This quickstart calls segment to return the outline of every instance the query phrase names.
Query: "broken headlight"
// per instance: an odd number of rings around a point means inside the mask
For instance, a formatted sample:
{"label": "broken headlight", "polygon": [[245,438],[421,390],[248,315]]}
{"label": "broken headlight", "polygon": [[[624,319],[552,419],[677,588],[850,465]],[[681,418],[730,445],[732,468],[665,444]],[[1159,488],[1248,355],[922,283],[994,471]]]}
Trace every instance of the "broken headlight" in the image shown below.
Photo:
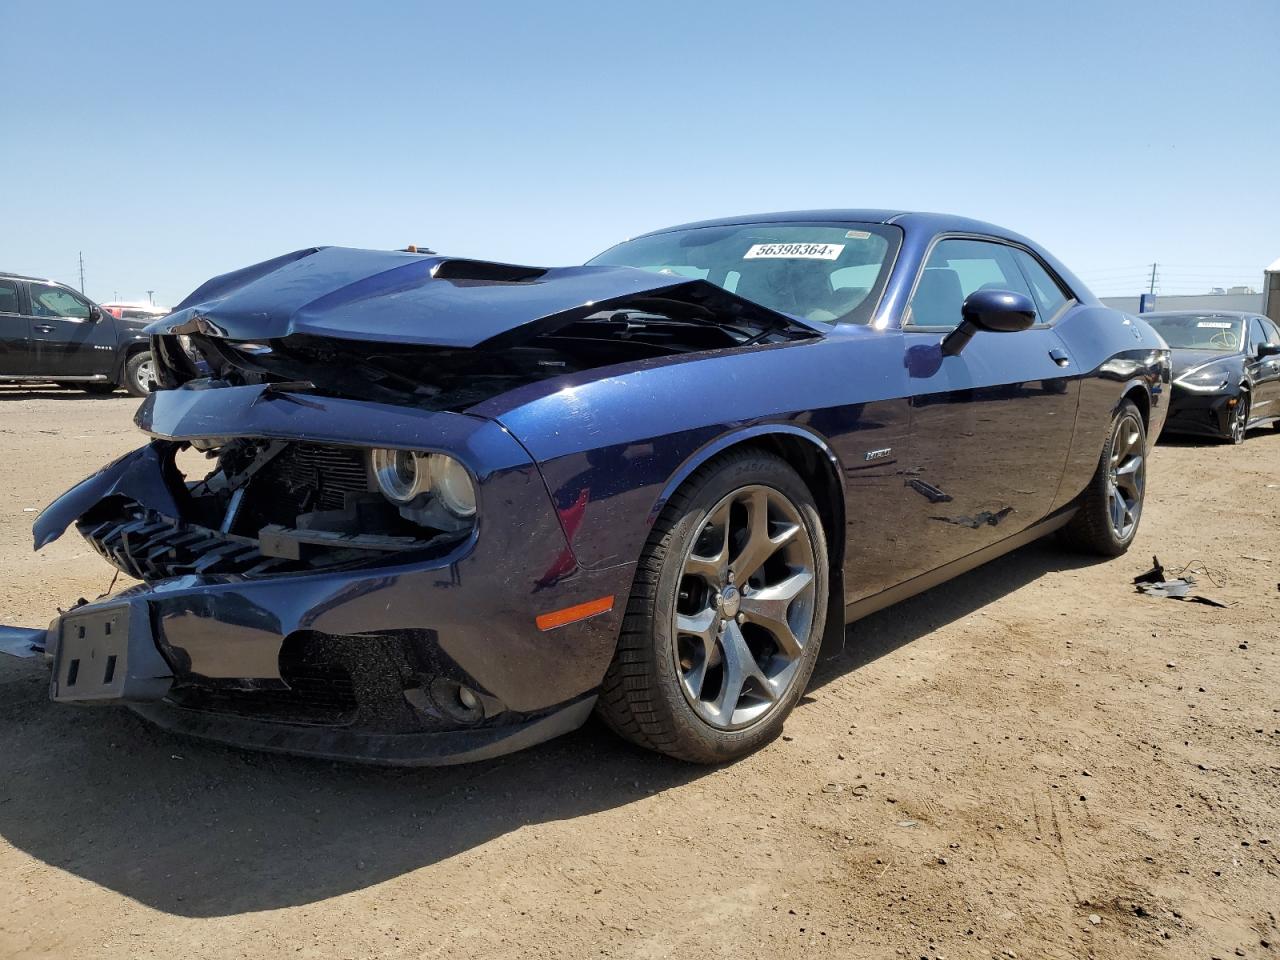
{"label": "broken headlight", "polygon": [[474,484],[468,471],[458,460],[445,454],[386,449],[374,449],[371,454],[372,467],[379,489],[387,499],[402,508],[425,502],[436,502],[455,518],[462,520],[470,518],[476,513],[476,496]]}

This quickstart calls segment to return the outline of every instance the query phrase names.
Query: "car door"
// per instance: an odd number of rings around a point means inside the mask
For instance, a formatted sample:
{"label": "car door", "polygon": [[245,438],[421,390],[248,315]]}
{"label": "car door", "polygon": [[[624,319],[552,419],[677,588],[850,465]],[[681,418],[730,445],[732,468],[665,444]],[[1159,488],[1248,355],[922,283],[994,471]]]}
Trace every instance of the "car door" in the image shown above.
{"label": "car door", "polygon": [[[1054,503],[1072,441],[1080,384],[1067,347],[1052,326],[1075,303],[1063,284],[1030,252],[991,237],[947,236],[936,240],[917,279],[903,322],[910,403],[908,455],[902,466],[909,490],[899,543],[904,578],[924,573],[1018,533],[1046,516]],[[1037,306],[1036,324],[1018,333],[977,332],[958,355],[943,356],[939,347],[943,336],[959,323],[962,303],[968,294],[983,288],[1008,290],[1029,296]]]}
{"label": "car door", "polygon": [[1259,356],[1261,346],[1265,344],[1280,344],[1280,332],[1270,320],[1256,316],[1251,319],[1248,337],[1246,363],[1249,367],[1254,387],[1252,401],[1251,417],[1271,417],[1280,416],[1280,356]]}
{"label": "car door", "polygon": [[32,347],[32,373],[54,379],[61,377],[86,377],[111,373],[115,351],[114,329],[109,318],[99,315],[96,320],[90,302],[62,286],[31,281],[28,285],[30,300]]}
{"label": "car door", "polygon": [[24,294],[22,281],[0,277],[0,377],[22,376],[30,371],[30,333],[29,322],[24,309]]}

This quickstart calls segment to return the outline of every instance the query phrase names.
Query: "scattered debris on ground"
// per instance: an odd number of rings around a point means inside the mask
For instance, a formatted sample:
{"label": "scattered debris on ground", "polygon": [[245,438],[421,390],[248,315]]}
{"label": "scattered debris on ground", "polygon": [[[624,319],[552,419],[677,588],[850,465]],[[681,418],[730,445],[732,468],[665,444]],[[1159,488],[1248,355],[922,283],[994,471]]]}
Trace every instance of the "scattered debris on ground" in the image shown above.
{"label": "scattered debris on ground", "polygon": [[1232,604],[1199,593],[1191,594],[1191,588],[1197,584],[1196,577],[1188,571],[1197,566],[1204,575],[1217,587],[1221,587],[1224,583],[1200,561],[1196,560],[1183,567],[1178,576],[1168,577],[1157,556],[1152,556],[1153,568],[1132,578],[1138,592],[1149,596],[1181,600],[1222,608],[1229,608]]}

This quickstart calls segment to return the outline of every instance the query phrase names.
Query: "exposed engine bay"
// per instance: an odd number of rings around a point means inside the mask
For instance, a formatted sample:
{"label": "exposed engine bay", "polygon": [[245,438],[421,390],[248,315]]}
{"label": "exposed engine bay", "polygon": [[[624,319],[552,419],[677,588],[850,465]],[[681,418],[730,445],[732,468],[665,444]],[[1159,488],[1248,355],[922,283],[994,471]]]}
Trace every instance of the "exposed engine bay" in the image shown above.
{"label": "exposed engine bay", "polygon": [[[467,538],[473,519],[446,510],[427,491],[410,504],[397,504],[379,491],[369,449],[279,440],[235,439],[192,443],[157,441],[180,515],[176,518],[120,496],[107,498],[77,521],[77,529],[99,553],[125,573],[148,582],[186,574],[255,576],[357,565],[398,553],[434,555]],[[213,463],[203,476],[183,476],[175,458],[189,448],[198,450]]]}

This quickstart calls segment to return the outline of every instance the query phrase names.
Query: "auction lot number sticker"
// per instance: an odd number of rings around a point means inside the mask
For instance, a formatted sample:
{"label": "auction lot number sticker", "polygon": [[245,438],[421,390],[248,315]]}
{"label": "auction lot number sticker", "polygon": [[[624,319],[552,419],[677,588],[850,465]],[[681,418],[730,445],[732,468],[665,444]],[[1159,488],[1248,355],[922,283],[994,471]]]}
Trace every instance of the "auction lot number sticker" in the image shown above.
{"label": "auction lot number sticker", "polygon": [[751,246],[742,259],[810,259],[835,261],[844,250],[845,244],[811,243],[764,243]]}

